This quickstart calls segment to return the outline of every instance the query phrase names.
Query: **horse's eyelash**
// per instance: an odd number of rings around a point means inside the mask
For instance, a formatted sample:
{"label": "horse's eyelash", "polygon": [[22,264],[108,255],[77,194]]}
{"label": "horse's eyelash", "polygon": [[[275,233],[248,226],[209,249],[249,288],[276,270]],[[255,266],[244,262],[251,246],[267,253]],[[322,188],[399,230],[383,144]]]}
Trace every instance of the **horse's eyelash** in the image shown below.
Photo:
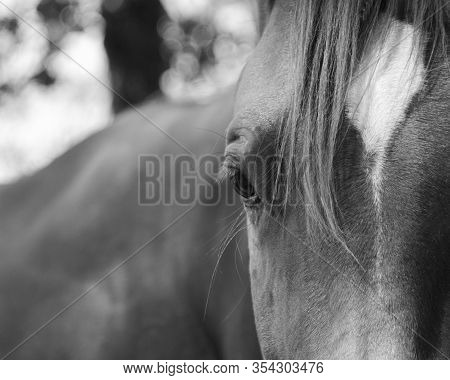
{"label": "horse's eyelash", "polygon": [[218,183],[221,183],[227,181],[232,181],[234,177],[235,179],[236,174],[237,174],[235,170],[227,168],[228,167],[222,166],[218,174],[217,179],[216,179]]}
{"label": "horse's eyelash", "polygon": [[217,177],[217,182],[222,182],[228,180],[228,181],[232,181],[236,176],[239,172],[240,168],[239,169],[240,166],[238,158],[233,155],[227,155],[222,165]]}

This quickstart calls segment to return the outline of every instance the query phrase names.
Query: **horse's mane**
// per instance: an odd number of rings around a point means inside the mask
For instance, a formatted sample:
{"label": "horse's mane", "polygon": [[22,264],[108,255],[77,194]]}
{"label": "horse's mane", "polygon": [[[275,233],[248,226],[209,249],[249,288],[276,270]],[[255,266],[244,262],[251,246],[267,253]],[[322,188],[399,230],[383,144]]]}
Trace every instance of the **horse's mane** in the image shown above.
{"label": "horse's mane", "polygon": [[427,51],[426,64],[431,63],[436,56],[447,53],[449,0],[368,0],[303,0],[296,3],[296,22],[291,36],[294,67],[292,82],[295,87],[291,106],[280,133],[279,148],[283,163],[280,167],[278,179],[285,178],[282,188],[287,189],[282,196],[286,203],[293,191],[298,198],[298,183],[302,183],[301,192],[305,206],[308,230],[311,236],[319,230],[345,244],[336,198],[336,191],[334,178],[335,154],[340,143],[341,129],[344,118],[345,101],[351,80],[363,52],[376,34],[387,33],[394,19],[406,21],[420,32]]}

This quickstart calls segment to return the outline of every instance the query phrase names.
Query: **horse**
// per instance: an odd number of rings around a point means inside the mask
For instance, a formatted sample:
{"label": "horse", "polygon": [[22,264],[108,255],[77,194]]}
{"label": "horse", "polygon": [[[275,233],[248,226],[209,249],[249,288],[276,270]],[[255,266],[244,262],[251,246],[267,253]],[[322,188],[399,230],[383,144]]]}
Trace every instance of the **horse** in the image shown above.
{"label": "horse", "polygon": [[448,50],[450,5],[447,1],[357,0],[265,0],[258,3],[260,34],[259,42],[242,73],[236,95],[233,120],[228,128],[223,175],[232,182],[243,201],[247,222],[251,290],[259,342],[264,358],[273,359],[448,359],[450,355],[450,295],[449,291],[450,215],[450,85]]}
{"label": "horse", "polygon": [[[147,204],[140,196],[141,179],[146,180],[146,168],[139,157],[187,154],[221,154],[222,135],[231,118],[233,96],[231,90],[202,105],[174,103],[160,96],[120,114],[111,125],[72,148],[44,169],[15,183],[0,187],[0,354],[2,358],[23,359],[257,359],[261,356],[255,329],[250,295],[245,231],[241,232],[237,217],[241,207],[220,200],[202,204],[162,203]],[[212,191],[217,192],[228,184],[213,182]]]}

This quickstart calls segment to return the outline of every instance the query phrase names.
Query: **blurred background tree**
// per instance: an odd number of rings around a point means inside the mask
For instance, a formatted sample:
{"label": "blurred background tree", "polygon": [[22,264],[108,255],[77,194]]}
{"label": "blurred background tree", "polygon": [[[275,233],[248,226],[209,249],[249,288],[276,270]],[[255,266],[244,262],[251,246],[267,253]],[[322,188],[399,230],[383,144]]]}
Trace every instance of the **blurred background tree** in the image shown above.
{"label": "blurred background tree", "polygon": [[168,57],[161,56],[162,39],[158,31],[158,25],[162,20],[167,19],[167,15],[161,3],[157,0],[104,0],[102,7],[102,14],[105,21],[105,35],[104,42],[109,64],[111,84],[115,92],[113,99],[113,108],[117,112],[127,107],[128,103],[135,104],[139,103],[151,94],[159,91],[159,81],[163,72],[168,69]]}
{"label": "blurred background tree", "polygon": [[256,35],[251,8],[252,0],[164,0],[92,0],[3,0],[0,4],[0,127],[0,183],[31,172],[41,167],[88,135],[108,124],[112,114],[121,111],[130,104],[134,105],[159,92],[177,101],[205,101],[234,83],[255,43]]}
{"label": "blurred background tree", "polygon": [[[59,47],[64,39],[72,32],[83,32],[88,28],[101,22],[99,15],[97,11],[98,6],[94,0],[90,6],[88,1],[70,0],[31,0],[24,4],[12,1],[0,6],[1,10],[0,17],[0,101],[5,100],[8,96],[19,95],[30,82],[38,83],[43,86],[53,86],[57,80],[56,73],[52,71],[50,63],[52,58],[59,52]],[[15,67],[13,60],[24,61],[19,68]],[[32,40],[36,45],[34,49],[29,44]]]}

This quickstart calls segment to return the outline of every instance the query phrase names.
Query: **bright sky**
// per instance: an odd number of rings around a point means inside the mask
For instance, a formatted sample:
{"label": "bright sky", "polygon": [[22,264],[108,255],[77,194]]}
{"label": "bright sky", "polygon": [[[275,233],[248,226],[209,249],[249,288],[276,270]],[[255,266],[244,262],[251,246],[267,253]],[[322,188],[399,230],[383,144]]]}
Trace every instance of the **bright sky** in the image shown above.
{"label": "bright sky", "polygon": [[[0,183],[4,183],[42,167],[90,134],[106,125],[110,119],[110,96],[109,91],[63,54],[58,54],[50,64],[49,69],[57,74],[62,80],[50,88],[46,88],[33,84],[29,85],[18,98],[10,99],[0,106]],[[101,25],[89,29],[84,33],[70,33],[62,43],[62,49],[94,76],[106,83],[108,83],[107,60],[103,50]],[[31,70],[45,53],[46,43],[42,36],[28,26],[22,23],[19,30],[24,42],[20,49],[0,66],[0,75],[4,75],[6,69],[9,77],[23,73],[27,68]],[[44,27],[33,10],[33,6],[38,0],[9,0],[4,3],[22,15],[31,24],[39,30]],[[0,16],[10,13],[0,3]],[[89,0],[92,7],[93,1]]]}
{"label": "bright sky", "polygon": [[180,17],[191,18],[196,17],[203,14],[208,11],[211,6],[211,0],[161,0],[170,16],[175,18]]}
{"label": "bright sky", "polygon": [[[47,89],[37,85],[29,85],[17,100],[13,100],[8,102],[0,108],[0,118],[2,122],[0,129],[0,182],[8,181],[20,175],[29,173],[43,166],[91,133],[105,125],[110,119],[110,98],[109,91],[76,66],[67,58],[59,54],[54,61],[54,70],[63,75],[66,80]],[[101,37],[93,30],[91,34],[76,34],[69,36],[65,50],[75,59],[94,75],[107,83],[106,59],[101,53]]]}

